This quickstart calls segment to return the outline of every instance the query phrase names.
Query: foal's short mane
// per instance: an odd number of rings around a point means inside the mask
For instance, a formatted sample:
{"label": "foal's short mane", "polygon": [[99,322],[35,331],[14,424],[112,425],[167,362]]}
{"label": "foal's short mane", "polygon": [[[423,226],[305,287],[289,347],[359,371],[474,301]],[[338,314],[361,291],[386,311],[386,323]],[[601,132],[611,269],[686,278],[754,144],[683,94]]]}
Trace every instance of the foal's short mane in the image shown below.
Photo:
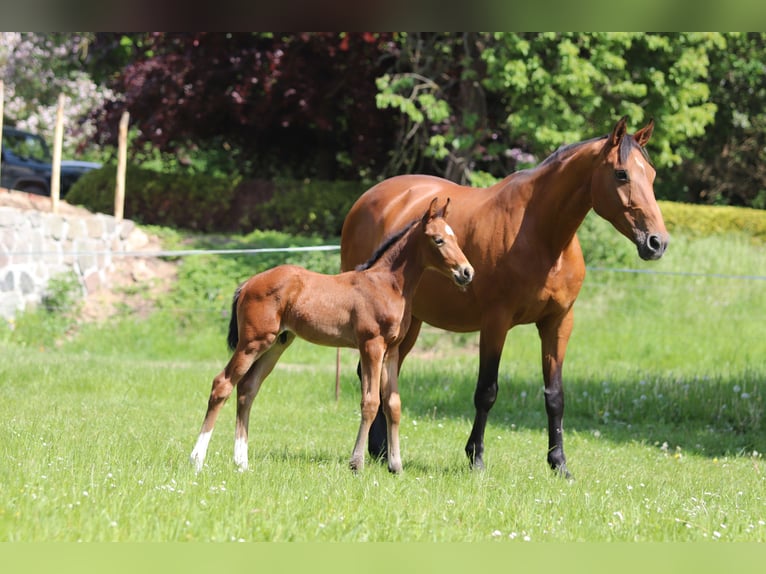
{"label": "foal's short mane", "polygon": [[[633,137],[627,135],[620,140],[619,155],[619,160],[621,164],[625,163],[633,149],[638,149],[646,161],[653,165],[653,164],[645,148],[639,145]],[[540,165],[545,165],[558,159],[581,146],[601,140],[605,140],[608,136],[601,136],[570,144],[566,144],[561,146],[552,154],[545,159]]]}
{"label": "foal's short mane", "polygon": [[374,265],[390,247],[399,241],[414,225],[418,223],[419,219],[415,219],[399,231],[391,235],[382,242],[372,255],[366,262],[356,266],[355,271],[362,271],[368,269]]}

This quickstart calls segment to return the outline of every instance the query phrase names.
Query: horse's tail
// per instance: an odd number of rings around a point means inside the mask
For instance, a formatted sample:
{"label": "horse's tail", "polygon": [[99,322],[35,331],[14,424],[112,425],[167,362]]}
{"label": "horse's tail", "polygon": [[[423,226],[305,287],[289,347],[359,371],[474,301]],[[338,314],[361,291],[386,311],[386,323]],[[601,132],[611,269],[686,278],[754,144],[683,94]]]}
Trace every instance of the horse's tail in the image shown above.
{"label": "horse's tail", "polygon": [[239,340],[238,331],[237,306],[241,291],[244,284],[241,284],[236,290],[233,297],[232,304],[231,315],[229,325],[228,338],[227,338],[229,349],[233,352],[236,348]]}

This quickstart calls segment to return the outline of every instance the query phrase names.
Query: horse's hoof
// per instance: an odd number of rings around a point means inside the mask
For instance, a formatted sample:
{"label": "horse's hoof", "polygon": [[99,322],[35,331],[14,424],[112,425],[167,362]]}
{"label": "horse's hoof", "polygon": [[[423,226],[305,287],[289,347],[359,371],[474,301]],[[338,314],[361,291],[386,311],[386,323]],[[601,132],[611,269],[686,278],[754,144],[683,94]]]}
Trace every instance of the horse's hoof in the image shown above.
{"label": "horse's hoof", "polygon": [[363,470],[364,462],[355,459],[351,459],[349,463],[349,467],[354,474],[355,474],[362,471]]}
{"label": "horse's hoof", "polygon": [[559,476],[567,480],[574,480],[574,478],[567,469],[566,464],[562,464],[551,468],[558,476]]}

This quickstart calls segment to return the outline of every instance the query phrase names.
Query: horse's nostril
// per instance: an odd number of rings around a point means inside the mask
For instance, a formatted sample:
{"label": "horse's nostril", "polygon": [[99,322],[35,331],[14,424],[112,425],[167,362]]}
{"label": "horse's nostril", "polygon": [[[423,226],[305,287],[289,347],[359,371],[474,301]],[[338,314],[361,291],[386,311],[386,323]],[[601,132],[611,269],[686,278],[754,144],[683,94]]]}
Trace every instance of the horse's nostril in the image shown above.
{"label": "horse's nostril", "polygon": [[653,234],[648,237],[647,243],[650,249],[654,252],[660,251],[662,248],[662,241],[659,235]]}

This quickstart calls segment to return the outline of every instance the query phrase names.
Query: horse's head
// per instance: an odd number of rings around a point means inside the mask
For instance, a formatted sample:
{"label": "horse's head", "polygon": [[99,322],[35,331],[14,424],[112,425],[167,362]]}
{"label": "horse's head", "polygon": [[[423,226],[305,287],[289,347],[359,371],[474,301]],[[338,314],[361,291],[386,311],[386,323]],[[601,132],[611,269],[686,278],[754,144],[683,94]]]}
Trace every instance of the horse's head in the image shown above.
{"label": "horse's head", "polygon": [[434,198],[422,218],[422,222],[426,244],[425,251],[426,255],[425,260],[426,267],[432,268],[449,277],[459,286],[465,287],[473,280],[474,270],[458,244],[456,235],[445,219],[450,202],[449,197],[443,207],[437,208],[438,198]]}
{"label": "horse's head", "polygon": [[600,156],[600,163],[594,171],[591,184],[592,207],[599,215],[607,220],[620,232],[636,244],[639,256],[645,260],[659,259],[666,249],[669,238],[653,189],[653,185],[656,173],[644,149],[651,136],[654,126],[653,120],[634,134],[626,134],[626,118],[622,117],[606,140]]}

